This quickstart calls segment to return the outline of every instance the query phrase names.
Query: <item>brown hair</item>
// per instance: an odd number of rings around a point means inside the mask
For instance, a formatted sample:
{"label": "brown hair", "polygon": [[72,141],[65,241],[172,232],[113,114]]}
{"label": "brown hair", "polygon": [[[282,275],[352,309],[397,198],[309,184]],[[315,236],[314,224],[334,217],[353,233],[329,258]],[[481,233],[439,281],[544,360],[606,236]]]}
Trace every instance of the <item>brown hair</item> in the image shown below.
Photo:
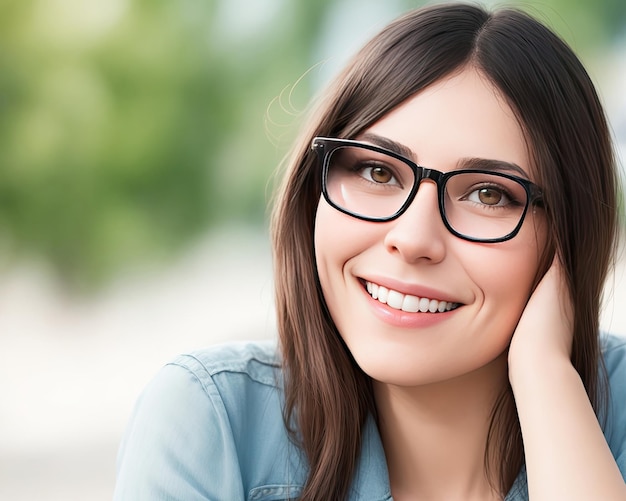
{"label": "brown hair", "polygon": [[[471,64],[495,84],[515,112],[526,138],[539,185],[543,187],[549,238],[540,273],[544,274],[556,250],[564,266],[575,314],[572,361],[596,410],[599,404],[600,384],[599,312],[603,284],[614,253],[617,222],[616,176],[608,127],[592,82],[572,50],[545,26],[521,11],[506,9],[490,13],[475,5],[447,4],[413,11],[391,23],[361,50],[330,87],[313,114],[294,149],[275,206],[272,225],[278,324],[285,374],[285,422],[309,459],[309,475],[301,497],[306,500],[344,499],[348,493],[360,451],[363,428],[368,414],[376,414],[370,381],[353,360],[328,313],[317,276],[313,245],[314,219],[320,195],[319,168],[309,146],[314,135],[352,138],[423,88]],[[509,490],[524,461],[522,437],[510,386],[494,406],[484,465],[499,465],[490,479],[503,495]]]}

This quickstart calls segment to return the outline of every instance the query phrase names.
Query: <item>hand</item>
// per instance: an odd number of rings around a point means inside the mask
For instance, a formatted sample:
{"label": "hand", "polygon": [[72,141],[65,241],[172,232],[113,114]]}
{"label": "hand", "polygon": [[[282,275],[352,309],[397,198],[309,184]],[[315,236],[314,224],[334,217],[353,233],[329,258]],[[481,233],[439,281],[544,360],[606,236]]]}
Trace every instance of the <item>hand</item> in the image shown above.
{"label": "hand", "polygon": [[556,255],[551,266],[533,292],[521,316],[513,335],[509,350],[509,375],[511,379],[518,371],[531,370],[539,364],[562,360],[570,361],[573,335],[573,310],[560,259]]}
{"label": "hand", "polygon": [[573,332],[573,310],[560,260],[556,257],[551,266],[529,299],[516,328],[509,348],[509,375],[522,433],[530,499],[605,500],[626,500],[626,486],[618,466],[605,438],[580,376],[571,363]]}

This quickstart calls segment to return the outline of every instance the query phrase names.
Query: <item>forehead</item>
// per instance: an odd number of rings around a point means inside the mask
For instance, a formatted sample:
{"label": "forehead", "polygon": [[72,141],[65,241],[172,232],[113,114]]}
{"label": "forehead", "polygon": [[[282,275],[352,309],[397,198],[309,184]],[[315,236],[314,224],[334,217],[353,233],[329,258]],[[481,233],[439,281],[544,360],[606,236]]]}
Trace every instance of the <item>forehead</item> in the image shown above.
{"label": "forehead", "polygon": [[479,158],[509,162],[519,165],[531,177],[530,161],[524,134],[512,109],[490,81],[475,69],[468,69],[439,81],[410,98],[370,127],[365,132],[388,138],[403,145],[413,152],[412,159],[422,165],[445,171],[454,169],[460,160],[468,158]]}

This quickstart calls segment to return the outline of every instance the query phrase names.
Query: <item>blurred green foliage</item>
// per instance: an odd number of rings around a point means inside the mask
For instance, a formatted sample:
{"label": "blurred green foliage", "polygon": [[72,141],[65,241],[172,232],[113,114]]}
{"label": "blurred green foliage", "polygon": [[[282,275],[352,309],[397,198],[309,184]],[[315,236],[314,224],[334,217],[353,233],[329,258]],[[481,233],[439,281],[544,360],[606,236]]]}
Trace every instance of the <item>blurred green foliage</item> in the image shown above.
{"label": "blurred green foliage", "polygon": [[586,53],[591,58],[594,51],[607,46],[618,36],[626,35],[626,2],[622,0],[547,0],[540,2],[516,2],[522,7],[544,20],[566,40],[584,58]]}
{"label": "blurred green foliage", "polygon": [[[87,285],[99,282],[127,261],[164,256],[182,246],[216,220],[235,218],[263,221],[265,199],[264,183],[279,157],[264,132],[264,115],[271,99],[306,70],[310,62],[306,54],[316,33],[324,2],[288,6],[268,20],[250,19],[245,23],[227,2],[184,0],[173,2],[149,0],[43,0],[3,2],[0,12],[0,226],[5,252],[46,257],[70,283]],[[264,1],[255,10],[263,17],[262,7],[279,3]]]}
{"label": "blurred green foliage", "polygon": [[[67,283],[77,286],[96,286],[123,266],[140,260],[165,258],[208,230],[212,224],[236,219],[264,223],[268,182],[294,131],[298,108],[303,108],[312,91],[307,80],[298,83],[299,102],[273,101],[314,64],[311,51],[320,35],[331,0],[177,0],[0,0],[0,250],[7,259],[40,258],[50,262]],[[540,8],[568,40],[587,44],[594,40],[602,42],[624,28],[625,1],[551,0],[549,10]],[[406,9],[416,2],[400,2]]]}

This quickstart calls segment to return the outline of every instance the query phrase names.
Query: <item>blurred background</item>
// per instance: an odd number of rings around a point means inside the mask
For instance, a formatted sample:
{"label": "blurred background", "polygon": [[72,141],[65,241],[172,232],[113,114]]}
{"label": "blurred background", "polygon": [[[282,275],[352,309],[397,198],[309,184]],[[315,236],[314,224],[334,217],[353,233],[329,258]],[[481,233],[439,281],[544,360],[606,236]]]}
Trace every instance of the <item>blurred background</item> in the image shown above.
{"label": "blurred background", "polygon": [[[286,153],[308,103],[360,45],[393,17],[421,3],[405,0],[180,0],[0,0],[0,463],[0,499],[106,500],[113,494],[116,450],[137,394],[160,367],[177,353],[227,340],[273,338],[272,285],[267,220],[276,167]],[[597,85],[608,112],[622,159],[626,152],[626,4],[621,0],[545,0],[518,4],[546,21],[576,49]],[[609,287],[603,326],[626,334],[626,319],[619,307],[626,299],[621,260]]]}

